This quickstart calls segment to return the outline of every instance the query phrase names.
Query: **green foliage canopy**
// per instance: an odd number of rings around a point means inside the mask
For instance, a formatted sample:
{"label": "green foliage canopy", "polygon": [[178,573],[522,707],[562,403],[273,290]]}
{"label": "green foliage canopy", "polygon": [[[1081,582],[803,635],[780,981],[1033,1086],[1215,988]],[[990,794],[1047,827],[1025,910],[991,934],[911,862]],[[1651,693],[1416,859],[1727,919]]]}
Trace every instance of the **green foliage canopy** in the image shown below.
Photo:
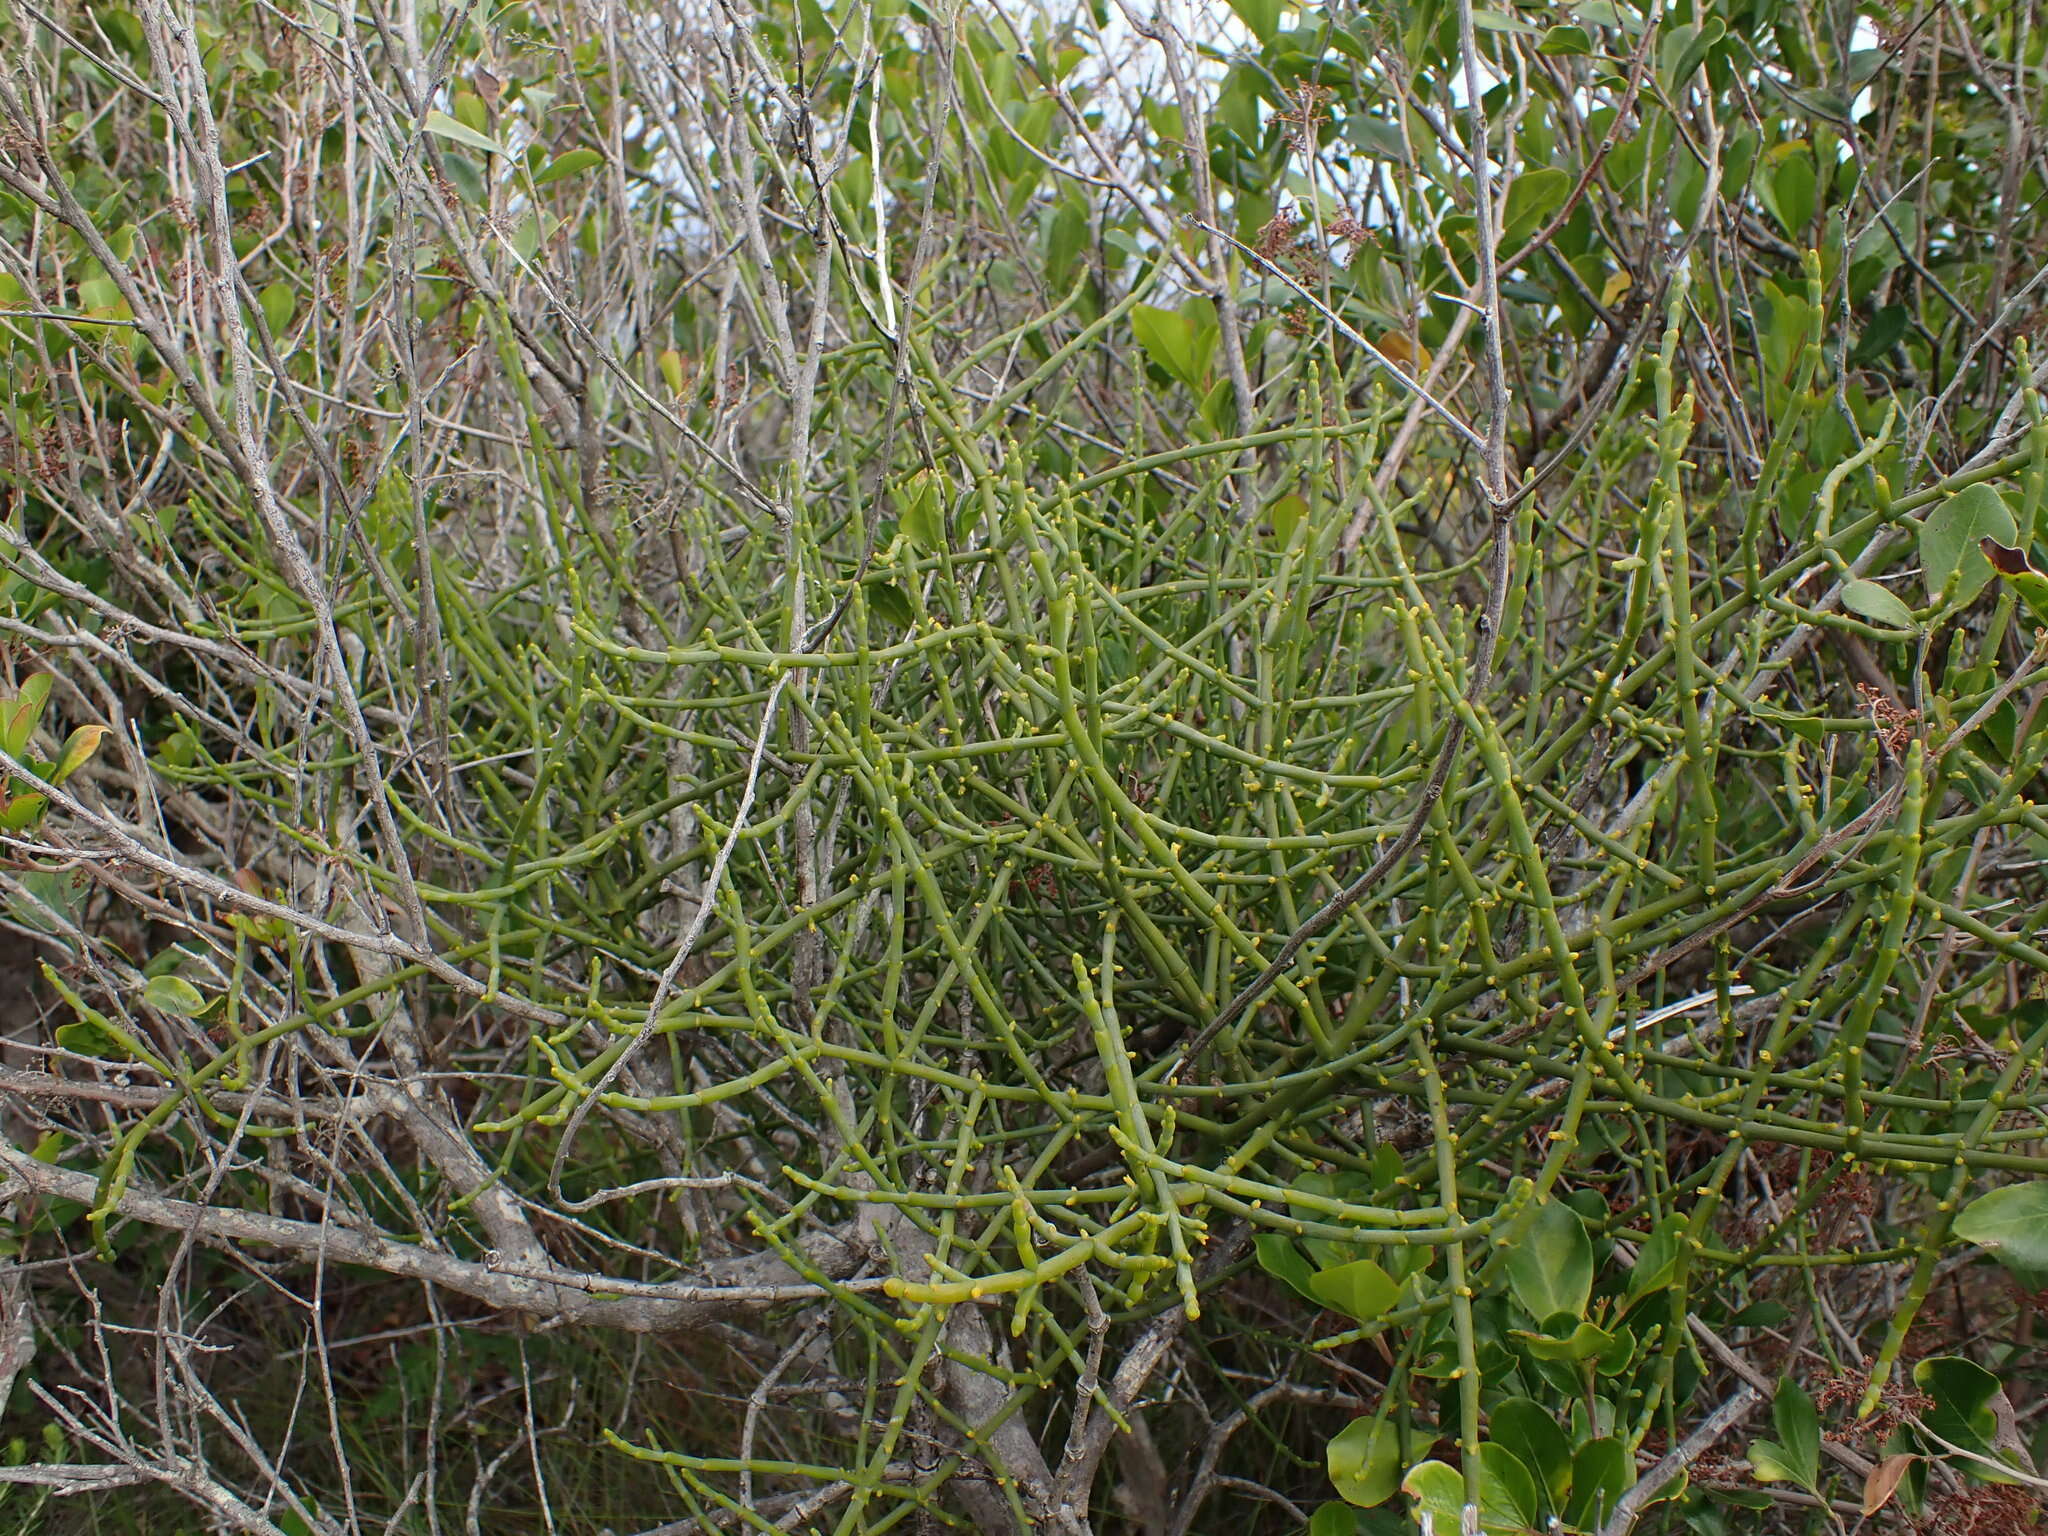
{"label": "green foliage canopy", "polygon": [[[1485,1530],[1799,1518],[1842,1467],[1871,1507],[1989,1509],[2025,1472],[2001,1382],[2039,1371],[2029,1328],[1987,1344],[2000,1260],[2039,1280],[2043,1086],[2040,562],[2048,457],[2040,362],[2043,32],[2019,9],[1630,3],[1198,6],[1192,32],[1132,7],[821,3],[449,8],[141,3],[9,13],[0,94],[0,548],[10,704],[7,922],[44,968],[0,1148],[17,1234],[0,1276],[51,1341],[8,1411],[56,1426],[52,1450],[254,1530],[433,1529],[488,1500],[506,1529],[784,1521],[784,1528],[1191,1529],[1249,1490],[1321,1533],[1479,1516]],[[1771,1401],[1747,1480],[1649,1476],[1657,1451]],[[623,1334],[704,1395],[680,1421],[637,1364],[584,1390],[585,1341]],[[217,1325],[300,1361],[280,1377],[192,1353]],[[90,1413],[74,1395],[91,1335],[140,1325]],[[234,1409],[306,1387],[328,1406],[324,1437]],[[409,1336],[393,1381],[351,1378],[342,1336]],[[68,1290],[71,1268],[141,1278],[111,1311]],[[531,1344],[447,1309],[547,1325]],[[1942,1313],[1940,1275],[1989,1298]]]}

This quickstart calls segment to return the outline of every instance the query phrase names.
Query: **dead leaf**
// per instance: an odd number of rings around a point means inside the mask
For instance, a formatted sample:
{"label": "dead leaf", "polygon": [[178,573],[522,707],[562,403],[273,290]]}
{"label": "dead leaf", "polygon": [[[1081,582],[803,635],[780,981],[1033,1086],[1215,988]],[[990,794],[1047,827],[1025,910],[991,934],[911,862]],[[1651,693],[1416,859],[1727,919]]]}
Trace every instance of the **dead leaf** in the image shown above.
{"label": "dead leaf", "polygon": [[2035,1470],[2024,1438],[2019,1431],[2015,1409],[2002,1387],[1992,1397],[1989,1405],[1993,1412],[1997,1431],[1992,1442],[1994,1449],[2009,1454],[2015,1464],[2030,1474]]}
{"label": "dead leaf", "polygon": [[1877,1512],[1891,1499],[1907,1470],[1918,1457],[1913,1453],[1907,1452],[1886,1457],[1875,1465],[1866,1478],[1862,1502],[1862,1512],[1867,1517]]}
{"label": "dead leaf", "polygon": [[1980,547],[1987,560],[2001,573],[2009,576],[2026,573],[2033,569],[2030,559],[2024,551],[2006,546],[1987,536],[1980,540]]}

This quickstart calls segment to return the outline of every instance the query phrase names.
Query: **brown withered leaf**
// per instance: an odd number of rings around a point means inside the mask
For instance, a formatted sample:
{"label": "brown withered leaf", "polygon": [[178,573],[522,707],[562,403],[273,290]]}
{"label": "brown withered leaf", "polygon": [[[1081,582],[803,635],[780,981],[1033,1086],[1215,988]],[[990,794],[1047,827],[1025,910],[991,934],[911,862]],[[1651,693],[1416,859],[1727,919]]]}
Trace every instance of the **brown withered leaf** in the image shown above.
{"label": "brown withered leaf", "polygon": [[1891,1499],[1906,1472],[1918,1457],[1914,1453],[1906,1452],[1889,1456],[1878,1462],[1867,1475],[1862,1498],[1862,1512],[1867,1517],[1877,1512]]}
{"label": "brown withered leaf", "polygon": [[2015,1409],[2002,1387],[1992,1396],[1989,1405],[1993,1412],[1996,1430],[1992,1443],[1995,1449],[2011,1456],[2015,1464],[2031,1474],[2034,1469],[2026,1442],[2019,1429]]}
{"label": "brown withered leaf", "polygon": [[1980,548],[1987,559],[1997,571],[2006,576],[2025,574],[2034,570],[2031,561],[2026,551],[2006,546],[1987,535],[1980,540]]}

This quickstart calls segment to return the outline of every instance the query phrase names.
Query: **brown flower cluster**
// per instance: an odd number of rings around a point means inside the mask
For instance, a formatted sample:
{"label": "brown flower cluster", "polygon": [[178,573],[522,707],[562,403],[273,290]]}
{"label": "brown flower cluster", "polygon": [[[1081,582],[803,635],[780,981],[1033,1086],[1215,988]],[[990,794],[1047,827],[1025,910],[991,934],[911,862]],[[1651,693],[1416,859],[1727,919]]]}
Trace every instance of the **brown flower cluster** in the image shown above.
{"label": "brown flower cluster", "polygon": [[[1326,281],[1334,267],[1348,265],[1371,235],[1365,225],[1347,212],[1325,227],[1322,242],[1304,230],[1296,212],[1282,208],[1257,231],[1252,247],[1258,256],[1276,266],[1285,268],[1304,288],[1314,288]],[[1298,339],[1312,333],[1318,320],[1313,307],[1304,302],[1288,306],[1281,314],[1282,329]],[[1338,243],[1348,243],[1353,249],[1343,261],[1336,260],[1330,252]]]}
{"label": "brown flower cluster", "polygon": [[[1868,1418],[1827,1431],[1827,1438],[1838,1443],[1865,1435],[1881,1446],[1902,1424],[1932,1409],[1935,1400],[1894,1376],[1881,1389],[1879,1403]],[[1848,1370],[1818,1385],[1813,1397],[1817,1409],[1824,1412],[1838,1409],[1852,1412],[1869,1387],[1869,1360],[1861,1370]]]}
{"label": "brown flower cluster", "polygon": [[1037,899],[1045,901],[1057,901],[1061,895],[1061,886],[1056,872],[1050,864],[1035,863],[1029,866],[1023,872],[1020,882],[1025,890]]}
{"label": "brown flower cluster", "polygon": [[71,420],[58,419],[45,423],[26,436],[0,429],[0,469],[47,486],[67,474],[74,462],[93,453],[110,454],[119,437],[118,424],[102,421],[95,429]]}
{"label": "brown flower cluster", "polygon": [[1918,1528],[1928,1536],[2005,1536],[2040,1529],[2040,1507],[2030,1489],[2012,1485],[1970,1487],[1938,1499]]}
{"label": "brown flower cluster", "polygon": [[1887,697],[1881,689],[1866,683],[1857,683],[1856,690],[1862,708],[1871,715],[1881,742],[1893,757],[1902,757],[1912,738],[1913,726],[1921,719],[1920,710],[1901,706]]}
{"label": "brown flower cluster", "polygon": [[1314,150],[1320,127],[1330,118],[1324,104],[1335,94],[1330,87],[1302,80],[1292,90],[1290,106],[1276,113],[1277,119],[1289,125],[1289,137],[1298,153],[1307,154]]}

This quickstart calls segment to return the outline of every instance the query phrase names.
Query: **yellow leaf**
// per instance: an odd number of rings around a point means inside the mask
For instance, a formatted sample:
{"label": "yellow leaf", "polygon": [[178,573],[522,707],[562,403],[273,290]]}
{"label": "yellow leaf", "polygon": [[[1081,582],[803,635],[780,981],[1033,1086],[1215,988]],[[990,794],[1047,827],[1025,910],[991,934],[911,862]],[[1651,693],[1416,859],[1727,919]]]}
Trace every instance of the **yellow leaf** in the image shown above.
{"label": "yellow leaf", "polygon": [[51,783],[60,784],[93,757],[103,740],[110,732],[108,726],[94,724],[79,727],[70,734],[65,743],[51,775]]}
{"label": "yellow leaf", "polygon": [[1413,375],[1419,376],[1427,371],[1433,360],[1428,349],[1413,341],[1404,332],[1390,331],[1381,335],[1375,342],[1376,349],[1385,357]]}
{"label": "yellow leaf", "polygon": [[672,348],[660,352],[658,364],[662,377],[673,395],[680,396],[684,393],[686,374],[684,360],[679,352]]}
{"label": "yellow leaf", "polygon": [[1609,278],[1603,288],[1601,296],[1601,305],[1610,307],[1633,286],[1633,277],[1626,269],[1615,271]]}

